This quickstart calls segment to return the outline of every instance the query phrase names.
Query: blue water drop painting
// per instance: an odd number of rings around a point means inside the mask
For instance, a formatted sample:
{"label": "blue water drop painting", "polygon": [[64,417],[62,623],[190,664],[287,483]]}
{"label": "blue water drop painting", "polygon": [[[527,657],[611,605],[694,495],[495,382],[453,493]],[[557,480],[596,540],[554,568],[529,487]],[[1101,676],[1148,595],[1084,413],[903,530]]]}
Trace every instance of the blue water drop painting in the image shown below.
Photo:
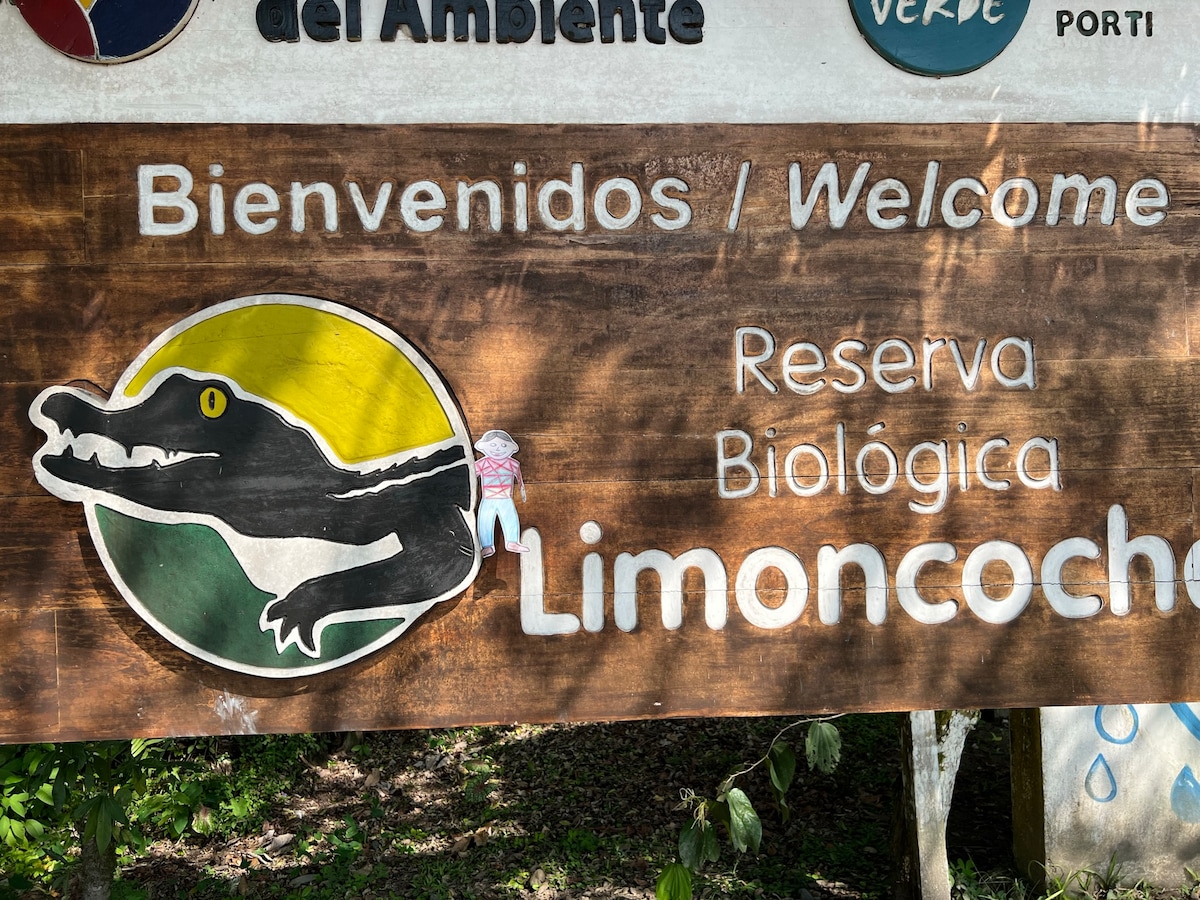
{"label": "blue water drop painting", "polygon": [[1103,739],[1113,744],[1127,744],[1133,741],[1139,729],[1139,717],[1136,709],[1132,704],[1122,706],[1100,706],[1096,708],[1094,719],[1096,730]]}
{"label": "blue water drop painting", "polygon": [[1101,803],[1107,803],[1113,800],[1117,795],[1117,786],[1112,772],[1103,754],[1098,754],[1085,777],[1085,789],[1090,797],[1095,801]]}
{"label": "blue water drop painting", "polygon": [[1185,765],[1173,785],[1171,791],[1171,807],[1180,820],[1190,823],[1200,823],[1200,785],[1190,767]]}

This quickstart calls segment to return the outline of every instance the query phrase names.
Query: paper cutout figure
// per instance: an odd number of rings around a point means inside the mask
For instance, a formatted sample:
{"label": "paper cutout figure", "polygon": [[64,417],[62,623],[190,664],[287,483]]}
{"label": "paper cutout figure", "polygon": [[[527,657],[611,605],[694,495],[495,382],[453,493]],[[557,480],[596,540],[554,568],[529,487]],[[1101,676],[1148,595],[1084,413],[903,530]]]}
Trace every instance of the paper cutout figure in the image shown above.
{"label": "paper cutout figure", "polygon": [[519,448],[510,435],[502,430],[489,430],[474,445],[475,449],[485,455],[474,462],[481,484],[481,500],[478,513],[478,530],[484,559],[495,554],[495,523],[499,520],[505,540],[505,548],[511,552],[526,553],[530,548],[520,542],[520,525],[514,499],[514,487],[519,488],[522,502],[528,502],[519,462],[513,457]]}

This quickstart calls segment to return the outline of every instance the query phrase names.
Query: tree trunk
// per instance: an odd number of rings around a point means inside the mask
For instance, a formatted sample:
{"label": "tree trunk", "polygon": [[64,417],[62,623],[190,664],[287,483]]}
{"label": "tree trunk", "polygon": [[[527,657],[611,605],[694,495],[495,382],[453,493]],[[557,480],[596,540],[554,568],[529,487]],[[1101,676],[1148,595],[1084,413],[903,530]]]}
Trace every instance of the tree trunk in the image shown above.
{"label": "tree trunk", "polygon": [[98,847],[95,839],[87,840],[83,838],[86,823],[77,823],[76,832],[80,839],[81,861],[77,886],[79,900],[110,900],[116,869],[116,847],[112,840],[102,852]]}
{"label": "tree trunk", "polygon": [[946,849],[945,832],[956,775],[966,738],[979,718],[979,710],[951,710],[940,712],[926,711],[909,713],[902,731],[902,784],[892,836],[893,894],[894,900],[950,900],[949,870]]}

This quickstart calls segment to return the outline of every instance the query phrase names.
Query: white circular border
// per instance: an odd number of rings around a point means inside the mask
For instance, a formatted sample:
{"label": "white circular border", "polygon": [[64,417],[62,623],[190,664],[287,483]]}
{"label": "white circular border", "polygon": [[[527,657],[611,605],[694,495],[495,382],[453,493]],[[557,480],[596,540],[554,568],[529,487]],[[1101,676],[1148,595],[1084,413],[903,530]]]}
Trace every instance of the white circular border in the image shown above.
{"label": "white circular border", "polygon": [[[462,441],[468,463],[473,457],[468,431],[459,408],[441,376],[424,356],[397,332],[375,319],[339,303],[306,296],[289,294],[266,294],[250,296],[222,302],[185,318],[158,336],[130,363],[113,388],[109,404],[110,409],[128,408],[137,404],[124,391],[153,355],[170,341],[197,324],[234,310],[255,306],[278,305],[304,306],[334,315],[366,328],[399,350],[419,371],[433,390],[452,427],[455,439]],[[373,642],[350,654],[301,668],[270,668],[236,663],[195,645],[166,627],[149,613],[120,575],[103,540],[95,510],[97,502],[83,501],[87,522],[93,543],[107,572],[123,598],[155,632],[187,653],[222,669],[272,679],[298,678],[323,673],[355,662],[395,641],[429,609],[465,590],[477,577],[482,561],[477,541],[473,541],[473,564],[466,577],[453,588],[428,601],[407,606],[418,612]],[[475,509],[478,501],[476,480],[472,475],[470,508],[463,512],[473,536],[475,532]],[[369,617],[332,619],[325,626],[339,622],[375,620]]]}

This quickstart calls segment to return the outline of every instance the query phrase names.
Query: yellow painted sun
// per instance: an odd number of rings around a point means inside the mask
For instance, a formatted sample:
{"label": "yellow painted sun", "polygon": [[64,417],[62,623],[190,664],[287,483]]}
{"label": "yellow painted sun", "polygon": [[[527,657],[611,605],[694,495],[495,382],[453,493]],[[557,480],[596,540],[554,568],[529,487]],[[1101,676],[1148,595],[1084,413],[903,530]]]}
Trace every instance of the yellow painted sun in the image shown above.
{"label": "yellow painted sun", "polygon": [[325,303],[270,302],[270,298],[249,298],[245,305],[235,306],[186,326],[155,348],[127,381],[122,393],[135,399],[158,373],[176,367],[227,377],[248,392],[278,405],[314,428],[343,462],[354,465],[452,439],[455,431],[431,385],[414,360],[378,330],[334,312]]}

